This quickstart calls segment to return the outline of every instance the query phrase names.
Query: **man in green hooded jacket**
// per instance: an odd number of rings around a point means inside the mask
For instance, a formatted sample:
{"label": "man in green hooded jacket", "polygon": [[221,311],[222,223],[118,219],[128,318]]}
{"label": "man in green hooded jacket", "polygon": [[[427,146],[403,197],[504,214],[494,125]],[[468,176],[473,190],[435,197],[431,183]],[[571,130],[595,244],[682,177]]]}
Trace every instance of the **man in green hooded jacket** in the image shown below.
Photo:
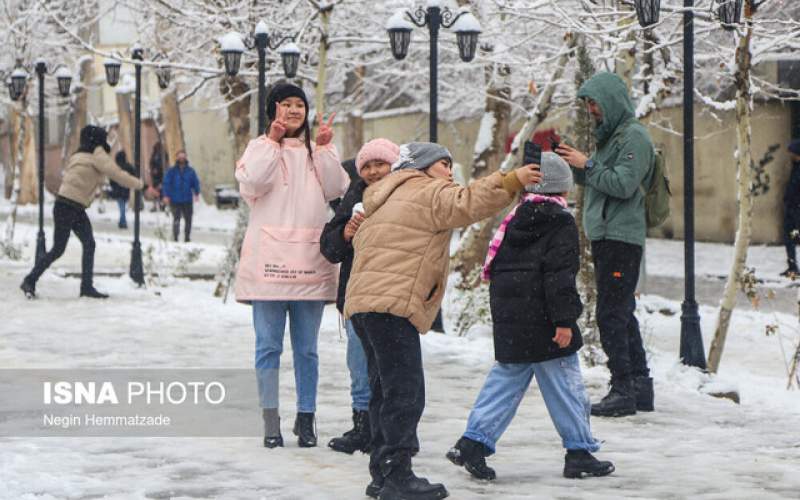
{"label": "man in green hooded jacket", "polygon": [[596,124],[597,151],[591,157],[567,145],[561,145],[556,151],[572,166],[576,182],[585,186],[583,213],[583,224],[591,245],[597,285],[597,305],[596,316],[603,348],[609,359],[608,366],[611,373],[611,389],[601,402],[592,406],[592,416],[623,416],[653,410],[653,389],[635,310],[635,293],[646,236],[645,202],[644,195],[653,175],[655,156],[652,141],[647,130],[635,117],[635,111],[626,86],[620,77],[612,73],[598,73],[583,84],[578,93],[578,98],[583,99]]}

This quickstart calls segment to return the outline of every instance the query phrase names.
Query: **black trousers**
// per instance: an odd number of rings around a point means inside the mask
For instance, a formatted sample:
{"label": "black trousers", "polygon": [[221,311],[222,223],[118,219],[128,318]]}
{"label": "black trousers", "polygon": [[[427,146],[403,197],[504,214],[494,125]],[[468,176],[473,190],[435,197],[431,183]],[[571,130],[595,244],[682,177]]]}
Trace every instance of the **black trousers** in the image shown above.
{"label": "black trousers", "polygon": [[180,226],[180,220],[182,216],[184,219],[184,240],[189,242],[192,223],[193,209],[193,205],[192,201],[187,203],[173,203],[171,204],[173,216],[173,233],[174,241],[178,241]]}
{"label": "black trousers", "polygon": [[635,316],[635,293],[643,250],[641,246],[612,240],[592,241],[592,253],[594,262],[597,288],[597,300],[596,315],[602,346],[608,358],[608,367],[611,372],[612,380],[632,376],[650,376],[638,322]]}
{"label": "black trousers", "polygon": [[788,267],[797,270],[796,251],[796,246],[800,241],[800,210],[784,207],[783,233],[783,237],[786,250]]}
{"label": "black trousers", "polygon": [[52,263],[62,256],[66,248],[71,231],[74,232],[82,244],[82,273],[81,290],[91,288],[93,284],[93,270],[95,246],[92,227],[85,209],[80,204],[66,200],[57,199],[53,208],[54,229],[53,236],[53,245],[50,250],[33,269],[28,276],[28,279],[35,283],[44,272]]}
{"label": "black trousers", "polygon": [[383,459],[396,454],[415,455],[419,450],[417,427],[425,406],[425,386],[419,333],[407,319],[388,314],[376,313],[355,314],[351,319],[364,348],[366,356],[371,392],[369,415],[372,435],[370,465],[370,472],[375,477]]}

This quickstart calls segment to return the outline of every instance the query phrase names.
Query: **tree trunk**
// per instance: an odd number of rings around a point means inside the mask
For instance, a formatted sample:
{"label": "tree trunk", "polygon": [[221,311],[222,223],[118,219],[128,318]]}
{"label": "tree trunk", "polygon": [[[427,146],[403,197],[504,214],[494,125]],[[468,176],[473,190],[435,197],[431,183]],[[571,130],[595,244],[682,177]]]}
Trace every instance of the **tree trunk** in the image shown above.
{"label": "tree trunk", "polygon": [[3,239],[0,243],[0,252],[7,257],[16,260],[21,258],[21,253],[18,248],[14,245],[14,238],[17,210],[19,203],[20,184],[24,143],[26,135],[33,135],[24,130],[25,122],[22,116],[23,111],[26,107],[24,101],[22,106],[12,105],[10,114],[12,127],[10,131],[12,141],[10,155],[12,159],[11,169],[15,171],[10,203],[12,208],[6,219],[4,230]]}
{"label": "tree trunk", "polygon": [[349,108],[344,126],[343,143],[343,159],[347,159],[354,158],[357,154],[364,141],[364,122],[363,117],[364,107],[364,87],[363,82],[365,74],[365,66],[359,66],[351,73],[352,77],[347,79],[353,82],[346,86],[348,94],[352,96],[353,103]]}
{"label": "tree trunk", "polygon": [[[458,248],[451,264],[454,269],[458,270],[463,279],[459,286],[463,288],[473,288],[479,284],[475,270],[482,264],[491,237],[495,228],[499,223],[499,217],[493,217],[471,225],[465,230],[460,240]],[[509,172],[521,164],[520,146],[526,138],[530,137],[538,125],[547,118],[553,104],[552,99],[557,85],[562,76],[569,58],[573,52],[576,37],[568,32],[565,38],[565,48],[549,81],[541,93],[533,111],[516,137],[512,145],[512,150],[506,155],[498,170],[505,172]],[[500,152],[494,151],[486,158],[492,158],[503,153],[500,145]],[[493,148],[499,139],[496,134],[493,140]],[[489,99],[487,103],[487,115],[491,102],[495,100]],[[490,173],[488,162],[484,175]],[[495,124],[500,124],[502,120],[498,120]],[[493,167],[492,172],[498,169]]]}
{"label": "tree trunk", "polygon": [[[65,139],[62,151],[62,168],[66,163],[70,155],[77,151],[79,144],[80,133],[81,129],[87,125],[88,107],[88,88],[91,84],[94,78],[94,68],[93,59],[88,57],[81,62],[80,69],[80,85],[76,85],[71,99],[66,122]],[[54,193],[59,188],[54,185]]]}
{"label": "tree trunk", "polygon": [[163,132],[164,144],[162,144],[166,149],[167,157],[172,159],[176,158],[178,151],[185,150],[185,146],[181,115],[177,95],[177,88],[173,85],[161,95],[161,112],[164,128]]}
{"label": "tree trunk", "polygon": [[[596,281],[590,242],[585,232],[583,222],[584,199],[585,189],[583,185],[576,185],[575,194],[575,216],[579,237],[579,244],[580,266],[578,276],[578,283],[582,301],[584,305],[583,312],[579,322],[585,347],[581,352],[583,358],[589,366],[595,366],[603,361],[603,352],[596,321]],[[593,121],[583,103],[576,103],[575,119],[572,134],[576,148],[589,154],[594,150]],[[584,38],[577,49],[578,70],[575,77],[575,88],[576,94],[583,83],[593,76],[596,70],[585,44]]]}
{"label": "tree trunk", "polygon": [[[240,98],[250,90],[247,84],[239,78],[223,78],[220,83],[221,92],[229,103],[228,108],[228,115],[235,146],[234,157],[238,160],[243,153],[250,139],[250,96]],[[219,269],[217,284],[213,293],[217,297],[222,297],[226,302],[228,293],[234,279],[244,237],[249,219],[249,208],[243,199],[239,206],[239,210],[235,229],[224,259]]]}
{"label": "tree trunk", "polygon": [[324,116],[325,108],[325,96],[327,72],[328,38],[331,13],[333,9],[333,3],[329,6],[324,8],[320,11],[321,23],[321,31],[319,49],[318,71],[315,100],[316,113],[321,116]]}
{"label": "tree trunk", "polygon": [[133,140],[133,130],[131,106],[131,93],[118,93],[116,95],[118,120],[117,139],[129,162],[133,163],[134,159],[132,146]]}
{"label": "tree trunk", "polygon": [[[484,114],[481,121],[480,130],[475,149],[471,169],[470,179],[483,178],[498,170],[504,155],[504,147],[509,134],[511,107],[509,103],[512,92],[507,79],[511,69],[506,66],[496,68],[488,67],[486,71],[487,95]],[[468,231],[469,244],[460,245],[453,259],[452,269],[460,274],[461,278],[459,286],[463,288],[474,288],[478,283],[479,275],[474,271],[483,265],[487,249],[495,230],[495,226],[499,223],[498,216],[489,222],[481,224],[480,229]],[[486,142],[486,134],[490,134],[491,142]]]}
{"label": "tree trunk", "polygon": [[22,161],[20,167],[18,203],[21,204],[38,203],[38,182],[36,141],[35,139],[33,119],[28,113],[23,113],[23,117],[25,131],[23,141]]}
{"label": "tree trunk", "polygon": [[738,227],[734,245],[734,259],[721,302],[716,329],[708,357],[708,370],[715,374],[718,370],[736,299],[737,292],[741,285],[741,278],[745,265],[751,233],[752,205],[753,197],[752,193],[751,106],[752,98],[750,84],[751,55],[750,48],[753,27],[750,21],[751,7],[751,0],[748,0],[746,9],[747,29],[746,35],[740,39],[736,53],[737,69],[735,77],[737,88],[736,108],[737,128],[737,153],[736,158],[738,174],[738,193],[739,207]]}

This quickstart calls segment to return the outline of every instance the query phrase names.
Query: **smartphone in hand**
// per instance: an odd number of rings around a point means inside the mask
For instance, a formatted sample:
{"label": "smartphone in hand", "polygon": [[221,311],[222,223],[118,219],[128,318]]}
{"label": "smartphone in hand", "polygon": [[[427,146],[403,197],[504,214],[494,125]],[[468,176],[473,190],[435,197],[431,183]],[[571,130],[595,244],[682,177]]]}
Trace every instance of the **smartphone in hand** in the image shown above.
{"label": "smartphone in hand", "polygon": [[523,161],[523,165],[527,165],[532,164],[541,165],[541,157],[542,151],[541,147],[529,140],[524,141]]}

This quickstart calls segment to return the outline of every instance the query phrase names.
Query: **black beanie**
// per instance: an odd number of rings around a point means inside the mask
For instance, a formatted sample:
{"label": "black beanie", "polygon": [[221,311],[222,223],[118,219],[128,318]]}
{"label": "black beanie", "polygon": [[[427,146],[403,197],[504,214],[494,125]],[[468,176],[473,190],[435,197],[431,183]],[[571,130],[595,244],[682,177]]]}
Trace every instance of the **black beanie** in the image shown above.
{"label": "black beanie", "polygon": [[273,87],[267,99],[267,115],[270,121],[274,120],[276,116],[276,102],[280,102],[290,97],[298,97],[304,102],[306,109],[306,122],[308,121],[309,105],[305,94],[301,87],[286,83],[280,83],[273,86]]}
{"label": "black beanie", "polygon": [[107,132],[103,128],[91,125],[87,125],[80,131],[80,145],[79,150],[85,152],[92,153],[97,146],[101,146],[108,153],[110,153],[111,147],[107,142]]}

